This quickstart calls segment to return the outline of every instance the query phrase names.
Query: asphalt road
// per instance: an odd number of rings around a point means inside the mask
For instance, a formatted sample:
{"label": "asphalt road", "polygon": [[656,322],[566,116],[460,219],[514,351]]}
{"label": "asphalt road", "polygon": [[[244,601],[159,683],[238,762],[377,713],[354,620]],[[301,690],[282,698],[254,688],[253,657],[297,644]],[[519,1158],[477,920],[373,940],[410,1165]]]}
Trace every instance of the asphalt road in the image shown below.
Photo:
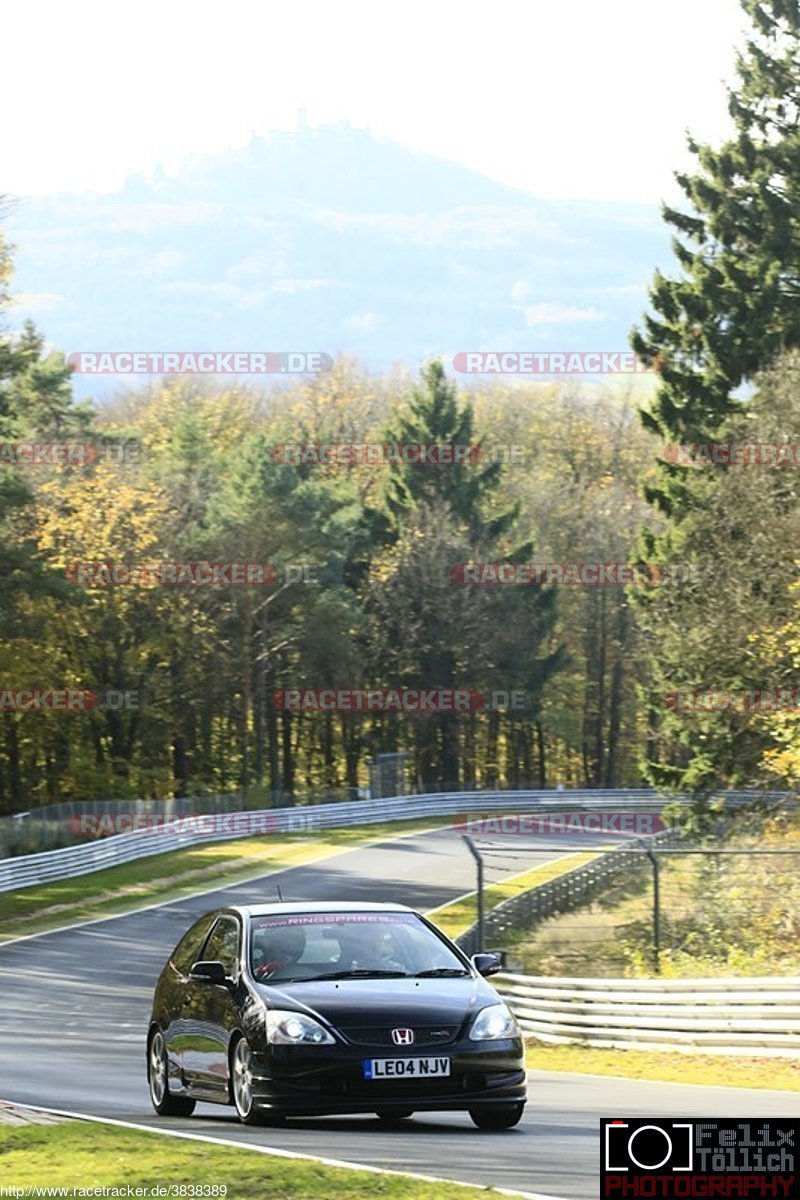
{"label": "asphalt road", "polygon": [[[403,902],[425,911],[474,888],[474,865],[454,831],[439,831],[351,851],[320,862],[143,912],[0,946],[0,1098],[127,1120],[351,1161],[580,1200],[598,1195],[599,1116],[785,1116],[796,1111],[798,1098],[788,1093],[706,1088],[532,1072],[526,1117],[516,1130],[495,1134],[476,1131],[467,1114],[420,1115],[399,1129],[386,1129],[372,1117],[295,1120],[278,1129],[242,1127],[228,1108],[200,1104],[191,1119],[158,1119],[150,1108],[145,1079],[144,1039],[154,982],[170,949],[197,915],[221,904],[272,899],[279,882],[285,899],[381,900]],[[554,838],[551,849],[528,854],[527,861],[515,860],[514,871],[561,856],[565,847]]]}

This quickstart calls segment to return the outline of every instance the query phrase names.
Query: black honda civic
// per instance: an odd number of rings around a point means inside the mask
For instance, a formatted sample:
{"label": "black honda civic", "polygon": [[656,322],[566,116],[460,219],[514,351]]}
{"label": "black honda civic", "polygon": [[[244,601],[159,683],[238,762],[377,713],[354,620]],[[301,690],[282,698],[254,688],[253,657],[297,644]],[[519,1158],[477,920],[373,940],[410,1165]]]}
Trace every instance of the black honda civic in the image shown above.
{"label": "black honda civic", "polygon": [[199,1100],[233,1105],[245,1124],[269,1123],[290,1116],[374,1112],[385,1121],[400,1121],[418,1111],[468,1110],[479,1129],[506,1130],[520,1121],[526,1098],[523,1042],[512,1014],[483,976],[499,970],[498,956],[483,953],[470,959],[419,913],[400,905],[339,903],[276,904],[218,909],[197,921],[179,942],[157,981],[147,1040],[147,1074],[152,1105],[160,1115],[189,1115]]}

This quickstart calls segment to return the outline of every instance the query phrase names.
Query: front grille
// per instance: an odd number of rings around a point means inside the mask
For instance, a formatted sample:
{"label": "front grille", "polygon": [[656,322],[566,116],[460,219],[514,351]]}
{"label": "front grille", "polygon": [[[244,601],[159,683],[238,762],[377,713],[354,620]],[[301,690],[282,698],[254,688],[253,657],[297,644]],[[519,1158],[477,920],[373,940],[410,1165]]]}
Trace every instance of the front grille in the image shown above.
{"label": "front grille", "polygon": [[343,1100],[403,1100],[424,1099],[428,1097],[456,1095],[468,1089],[467,1077],[456,1074],[450,1076],[425,1079],[391,1080],[383,1081],[365,1080],[360,1073],[349,1072],[337,1079],[325,1079],[324,1090],[329,1096],[337,1096]]}
{"label": "front grille", "polygon": [[382,1047],[389,1046],[405,1052],[428,1046],[442,1046],[452,1042],[458,1034],[458,1026],[446,1026],[414,1027],[414,1041],[411,1046],[397,1047],[391,1036],[392,1026],[359,1026],[341,1028],[341,1032],[349,1042],[357,1045]]}

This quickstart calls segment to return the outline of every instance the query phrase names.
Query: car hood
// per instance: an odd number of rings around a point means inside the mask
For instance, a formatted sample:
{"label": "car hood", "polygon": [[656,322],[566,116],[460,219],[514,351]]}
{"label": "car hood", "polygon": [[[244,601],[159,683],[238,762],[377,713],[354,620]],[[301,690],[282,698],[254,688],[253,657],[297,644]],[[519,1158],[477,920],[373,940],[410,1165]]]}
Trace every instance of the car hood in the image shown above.
{"label": "car hood", "polygon": [[270,1008],[302,1009],[318,1014],[331,1024],[338,1027],[384,1025],[459,1025],[474,1010],[499,1001],[497,994],[481,977],[428,979],[363,979],[293,983],[276,986],[257,985],[260,993]]}

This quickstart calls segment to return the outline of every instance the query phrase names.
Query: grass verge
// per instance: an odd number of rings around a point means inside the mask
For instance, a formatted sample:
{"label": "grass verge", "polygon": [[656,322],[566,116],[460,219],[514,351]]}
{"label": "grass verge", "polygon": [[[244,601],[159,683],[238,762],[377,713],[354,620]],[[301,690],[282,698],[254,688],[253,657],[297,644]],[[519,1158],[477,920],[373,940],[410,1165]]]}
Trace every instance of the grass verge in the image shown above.
{"label": "grass verge", "polygon": [[746,1088],[800,1091],[800,1061],[785,1059],[767,1059],[627,1050],[607,1050],[585,1046],[529,1044],[527,1048],[527,1066],[531,1069],[546,1071],[588,1073],[655,1081]]}
{"label": "grass verge", "polygon": [[[0,1126],[0,1156],[4,1187],[120,1188],[119,1195],[129,1194],[127,1188],[149,1189],[141,1195],[151,1194],[155,1186],[175,1188],[197,1186],[196,1196],[209,1196],[214,1185],[227,1190],[215,1193],[230,1200],[314,1200],[372,1200],[375,1196],[391,1200],[468,1200],[474,1190],[458,1184],[442,1184],[326,1166],[313,1162],[266,1156],[239,1146],[228,1149],[200,1142],[71,1120],[54,1125]],[[376,1137],[381,1135],[376,1121]]]}
{"label": "grass verge", "polygon": [[130,912],[153,903],[175,900],[195,892],[257,878],[269,872],[320,860],[340,850],[371,844],[399,834],[432,828],[437,823],[429,818],[326,831],[322,834],[272,835],[206,844],[136,860],[130,863],[71,878],[31,886],[15,892],[0,893],[0,942],[78,922]]}
{"label": "grass verge", "polygon": [[[484,889],[485,912],[502,902],[578,867],[598,856],[593,853],[575,853],[518,874]],[[431,910],[427,914],[449,937],[454,938],[465,932],[477,919],[477,893],[472,893],[456,901]]]}

